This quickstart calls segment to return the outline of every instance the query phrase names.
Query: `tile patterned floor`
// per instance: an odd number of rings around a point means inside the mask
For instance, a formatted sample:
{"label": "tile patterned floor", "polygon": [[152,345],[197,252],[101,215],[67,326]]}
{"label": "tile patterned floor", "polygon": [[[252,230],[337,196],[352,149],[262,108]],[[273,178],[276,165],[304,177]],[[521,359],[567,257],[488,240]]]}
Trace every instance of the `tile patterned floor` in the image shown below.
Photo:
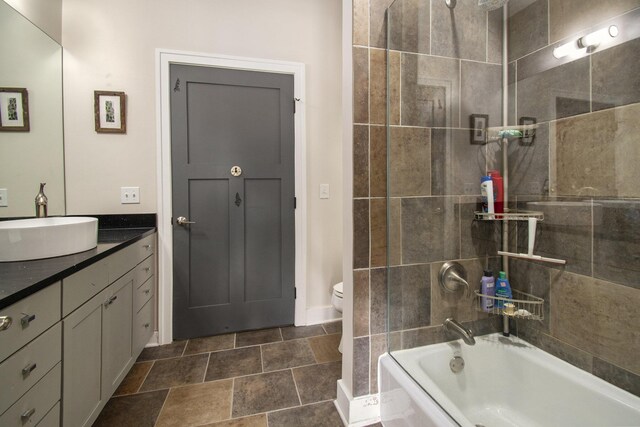
{"label": "tile patterned floor", "polygon": [[209,337],[176,342],[169,345],[145,349],[114,395],[107,404],[94,426],[143,427],[187,426],[268,427],[286,426],[341,427],[342,423],[333,402],[336,397],[336,382],[341,376],[341,355],[337,349],[341,334],[341,322],[333,322],[322,325],[278,328]]}

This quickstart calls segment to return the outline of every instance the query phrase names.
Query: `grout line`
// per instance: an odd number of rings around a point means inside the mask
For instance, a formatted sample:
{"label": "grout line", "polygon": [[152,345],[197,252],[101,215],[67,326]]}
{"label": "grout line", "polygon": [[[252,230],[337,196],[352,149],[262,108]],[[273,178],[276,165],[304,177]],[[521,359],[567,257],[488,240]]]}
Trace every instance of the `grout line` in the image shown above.
{"label": "grout line", "polygon": [[170,387],[167,391],[167,393],[164,400],[160,410],[153,424],[154,427],[157,425],[158,421],[161,417],[162,413],[168,399],[169,399],[169,395],[171,392],[172,388]]}
{"label": "grout line", "polygon": [[155,364],[155,360],[151,362],[153,363],[152,364],[148,371],[143,380],[137,388],[135,392],[133,394],[139,393],[142,386],[148,377]]}
{"label": "grout line", "polygon": [[265,372],[264,367],[264,361],[262,345],[259,346],[260,350],[261,368],[261,373],[263,373]]}
{"label": "grout line", "polygon": [[208,353],[207,362],[205,366],[205,369],[203,375],[202,383],[204,383],[206,378],[206,375],[208,370],[211,354],[212,353]]}
{"label": "grout line", "polygon": [[237,333],[234,333],[233,344],[233,348],[235,349],[237,345]]}
{"label": "grout line", "polygon": [[302,406],[302,403],[298,387],[297,383],[293,374],[293,370],[294,369],[290,368],[291,375],[293,380],[297,395],[299,402],[299,406]]}
{"label": "grout line", "polygon": [[185,355],[186,350],[188,346],[190,340],[187,340],[187,341],[184,346],[183,350],[180,357],[184,357]]}
{"label": "grout line", "polygon": [[229,418],[230,420],[233,416],[233,399],[235,391],[235,378],[232,378],[231,396],[230,403],[229,414]]}

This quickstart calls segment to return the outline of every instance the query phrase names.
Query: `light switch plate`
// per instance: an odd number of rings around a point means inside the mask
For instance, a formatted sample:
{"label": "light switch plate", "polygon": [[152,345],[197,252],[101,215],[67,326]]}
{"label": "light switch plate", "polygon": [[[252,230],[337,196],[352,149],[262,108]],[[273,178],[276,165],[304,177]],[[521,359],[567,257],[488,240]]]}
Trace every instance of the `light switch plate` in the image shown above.
{"label": "light switch plate", "polygon": [[329,184],[320,184],[320,190],[319,195],[320,199],[329,199],[329,192],[330,194]]}
{"label": "light switch plate", "polygon": [[8,190],[4,188],[0,188],[0,207],[8,207]]}
{"label": "light switch plate", "polygon": [[140,202],[139,187],[121,187],[121,204],[139,204]]}

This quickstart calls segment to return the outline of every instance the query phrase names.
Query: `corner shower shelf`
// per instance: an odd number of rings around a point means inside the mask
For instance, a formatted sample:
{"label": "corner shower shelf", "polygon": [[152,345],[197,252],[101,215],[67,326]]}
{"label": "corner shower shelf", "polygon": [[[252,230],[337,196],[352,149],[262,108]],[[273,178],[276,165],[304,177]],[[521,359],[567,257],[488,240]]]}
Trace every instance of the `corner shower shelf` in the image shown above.
{"label": "corner shower shelf", "polygon": [[[485,313],[510,316],[509,317],[540,321],[544,319],[544,299],[534,296],[524,292],[513,289],[512,291],[514,298],[506,298],[487,295],[481,293],[477,290],[475,291],[476,299],[475,306],[476,310]],[[483,311],[482,304],[483,297],[493,302],[493,308]],[[497,307],[499,302],[505,304],[509,303],[514,304],[514,308],[508,312],[505,308],[501,308]]]}

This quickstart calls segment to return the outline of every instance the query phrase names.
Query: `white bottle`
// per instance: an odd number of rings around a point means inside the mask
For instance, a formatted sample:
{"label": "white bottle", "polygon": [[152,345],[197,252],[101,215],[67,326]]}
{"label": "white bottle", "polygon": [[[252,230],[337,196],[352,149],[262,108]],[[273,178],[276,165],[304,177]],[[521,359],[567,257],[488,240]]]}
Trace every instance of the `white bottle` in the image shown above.
{"label": "white bottle", "polygon": [[493,183],[491,177],[487,176],[483,176],[481,179],[481,194],[483,202],[483,206],[486,213],[495,213],[494,204],[494,200]]}

